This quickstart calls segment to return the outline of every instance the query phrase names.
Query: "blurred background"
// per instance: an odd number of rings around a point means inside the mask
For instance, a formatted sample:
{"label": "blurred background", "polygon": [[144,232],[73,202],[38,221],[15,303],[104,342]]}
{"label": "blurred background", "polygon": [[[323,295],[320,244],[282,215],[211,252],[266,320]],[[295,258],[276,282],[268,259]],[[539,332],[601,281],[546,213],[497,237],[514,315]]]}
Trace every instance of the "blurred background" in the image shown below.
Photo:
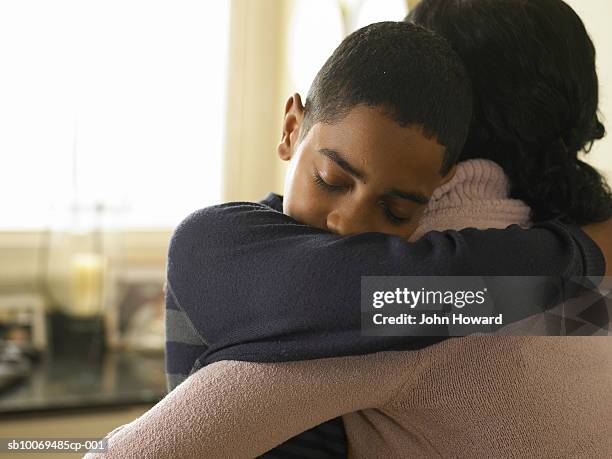
{"label": "blurred background", "polygon": [[[282,192],[285,163],[276,158],[285,98],[297,90],[304,98],[315,73],[346,34],[371,22],[402,19],[419,0],[225,0],[203,1],[169,0],[0,0],[0,10],[0,216],[0,436],[99,436],[140,414],[165,395],[163,317],[166,252],[173,229],[189,212],[227,200],[259,200],[269,191]],[[569,0],[569,4],[580,14],[597,47],[603,121],[612,117],[612,32],[607,22],[612,15],[612,4],[606,0]],[[587,160],[612,178],[612,147],[609,137],[596,143]]]}

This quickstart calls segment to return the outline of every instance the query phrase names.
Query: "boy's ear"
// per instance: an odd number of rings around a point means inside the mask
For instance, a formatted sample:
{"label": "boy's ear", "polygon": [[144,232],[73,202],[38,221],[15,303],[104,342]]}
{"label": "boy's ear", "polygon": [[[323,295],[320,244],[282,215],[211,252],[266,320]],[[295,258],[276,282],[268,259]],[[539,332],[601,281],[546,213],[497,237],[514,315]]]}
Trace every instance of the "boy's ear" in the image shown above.
{"label": "boy's ear", "polygon": [[282,137],[277,149],[278,154],[281,159],[286,161],[291,159],[292,156],[298,141],[300,128],[304,115],[304,107],[302,103],[300,95],[298,93],[294,93],[287,101],[285,105],[285,113],[282,128]]}

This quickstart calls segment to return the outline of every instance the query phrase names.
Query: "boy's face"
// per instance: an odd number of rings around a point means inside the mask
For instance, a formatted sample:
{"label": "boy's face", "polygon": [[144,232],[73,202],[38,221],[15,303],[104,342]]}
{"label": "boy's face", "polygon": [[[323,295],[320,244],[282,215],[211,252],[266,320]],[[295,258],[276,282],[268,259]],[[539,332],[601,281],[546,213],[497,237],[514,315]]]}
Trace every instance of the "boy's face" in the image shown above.
{"label": "boy's face", "polygon": [[408,238],[413,233],[434,189],[452,178],[455,168],[444,177],[439,174],[443,162],[444,148],[435,140],[424,137],[418,127],[401,127],[378,107],[355,106],[344,118],[333,124],[316,123],[298,145],[299,129],[303,119],[303,107],[298,94],[287,101],[282,140],[277,150],[281,159],[290,161],[285,181],[283,211],[299,222],[343,235],[367,232],[379,232]]}

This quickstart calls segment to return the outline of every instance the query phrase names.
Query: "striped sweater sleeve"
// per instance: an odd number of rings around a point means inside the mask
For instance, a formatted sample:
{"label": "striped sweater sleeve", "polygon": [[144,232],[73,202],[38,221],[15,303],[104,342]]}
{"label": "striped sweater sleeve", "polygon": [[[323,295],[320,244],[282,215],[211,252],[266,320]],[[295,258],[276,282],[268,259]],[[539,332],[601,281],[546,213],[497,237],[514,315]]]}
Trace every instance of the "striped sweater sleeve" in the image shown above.
{"label": "striped sweater sleeve", "polygon": [[166,335],[165,344],[165,354],[166,374],[168,391],[171,391],[187,378],[191,373],[199,368],[199,357],[206,353],[209,347],[205,339],[195,327],[188,316],[179,303],[170,284],[166,282],[165,289],[165,331]]}
{"label": "striped sweater sleeve", "polygon": [[[603,274],[603,256],[598,247],[586,237],[576,237],[581,233],[556,221],[542,223],[529,231],[513,225],[506,229],[474,230],[432,232],[412,243],[398,237],[377,233],[363,233],[343,237],[301,224],[281,213],[255,203],[232,203],[201,210],[192,214],[179,225],[171,240],[168,259],[168,282],[183,311],[210,346],[204,357],[204,364],[222,360],[269,361],[287,361],[395,350],[419,349],[438,342],[445,337],[369,337],[361,334],[361,277],[366,276],[547,276],[566,279]],[[516,297],[507,295],[507,287],[499,283],[489,293],[499,299],[498,310],[512,321],[524,319]],[[558,298],[539,295],[535,288],[533,306],[545,310],[555,305]],[[582,291],[579,284],[568,283],[574,291],[566,294],[570,297]]]}
{"label": "striped sweater sleeve", "polygon": [[[180,306],[171,287],[167,282],[165,286],[166,314],[165,318],[166,338],[166,373],[168,392],[173,390],[193,373],[205,366],[201,358],[208,349],[209,345],[196,329],[186,313]],[[338,417],[301,433],[262,455],[263,459],[310,459],[329,459],[346,457],[347,453],[346,436],[342,419]]]}

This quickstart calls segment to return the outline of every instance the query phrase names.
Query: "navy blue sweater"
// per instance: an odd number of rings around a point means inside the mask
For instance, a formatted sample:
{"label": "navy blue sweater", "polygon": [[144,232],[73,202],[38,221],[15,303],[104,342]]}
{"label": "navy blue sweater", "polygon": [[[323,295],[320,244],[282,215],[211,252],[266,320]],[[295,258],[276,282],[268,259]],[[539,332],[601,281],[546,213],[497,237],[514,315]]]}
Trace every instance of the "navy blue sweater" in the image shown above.
{"label": "navy blue sweater", "polygon": [[558,276],[563,278],[604,275],[604,262],[601,250],[578,228],[552,221],[535,225],[535,229],[525,230],[514,224],[505,230],[473,230],[431,232],[417,242],[409,242],[399,237],[376,233],[341,236],[302,224],[282,213],[282,197],[270,193],[261,203],[235,202],[201,209],[188,216],[176,229],[171,240],[168,256],[166,311],[166,364],[170,390],[182,381],[187,375],[212,362],[228,359],[263,362],[285,361],[370,353],[379,351],[418,349],[438,342],[445,337],[378,337],[361,335],[360,308],[361,276],[478,276]]}

